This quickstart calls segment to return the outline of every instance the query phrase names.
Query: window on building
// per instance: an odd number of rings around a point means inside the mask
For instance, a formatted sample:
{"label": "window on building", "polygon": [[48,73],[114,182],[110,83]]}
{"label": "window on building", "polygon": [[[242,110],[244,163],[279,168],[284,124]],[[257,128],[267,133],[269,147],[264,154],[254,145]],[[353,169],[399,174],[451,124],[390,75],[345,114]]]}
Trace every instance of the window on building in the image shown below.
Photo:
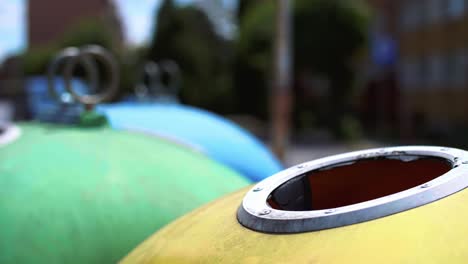
{"label": "window on building", "polygon": [[421,1],[408,0],[406,1],[402,1],[400,13],[400,27],[401,31],[409,31],[413,30],[417,28],[422,24],[423,20],[423,14],[421,6],[420,8]]}
{"label": "window on building", "polygon": [[399,64],[398,71],[398,78],[400,83],[403,90],[411,90],[411,74],[410,74],[413,70],[413,68],[408,59],[402,59]]}
{"label": "window on building", "polygon": [[425,89],[427,88],[428,72],[429,69],[428,64],[428,58],[426,57],[420,57],[418,61],[417,62],[417,73],[415,78],[416,78],[415,82],[417,83],[417,87],[422,88],[420,89]]}
{"label": "window on building", "polygon": [[466,3],[464,2],[467,0],[447,0],[447,13],[450,18],[458,18],[463,16],[465,12],[465,7]]}
{"label": "window on building", "polygon": [[421,86],[421,75],[423,68],[420,62],[413,58],[408,58],[400,60],[400,65],[398,73],[399,74],[399,78],[401,85],[404,90],[414,90]]}
{"label": "window on building", "polygon": [[444,5],[446,0],[428,0],[426,6],[426,10],[425,19],[427,24],[438,23],[443,20],[444,12]]}
{"label": "window on building", "polygon": [[466,56],[464,50],[457,50],[448,54],[447,59],[447,84],[452,88],[461,88],[464,86],[465,82],[466,60]]}
{"label": "window on building", "polygon": [[438,88],[442,85],[444,77],[444,70],[445,72],[443,57],[439,55],[430,55],[432,56],[428,56],[427,62],[428,70],[427,83],[426,83],[428,88]]}

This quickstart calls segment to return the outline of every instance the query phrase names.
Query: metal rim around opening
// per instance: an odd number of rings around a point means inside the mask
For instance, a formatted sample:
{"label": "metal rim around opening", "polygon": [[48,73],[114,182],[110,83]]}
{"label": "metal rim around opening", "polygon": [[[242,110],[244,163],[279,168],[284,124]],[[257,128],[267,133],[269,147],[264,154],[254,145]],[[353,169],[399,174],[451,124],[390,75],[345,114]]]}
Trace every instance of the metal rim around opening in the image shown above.
{"label": "metal rim around opening", "polygon": [[[337,155],[306,162],[292,167],[278,173],[256,184],[245,196],[237,212],[237,220],[244,226],[252,230],[269,233],[297,233],[322,230],[364,222],[404,211],[433,202],[462,190],[468,186],[468,152],[458,149],[442,147],[424,146],[405,146],[364,150]],[[321,168],[332,166],[336,164],[374,158],[396,156],[398,155],[410,155],[442,158],[451,163],[452,169],[445,173],[421,185],[399,192],[372,200],[340,207],[321,210],[301,211],[288,211],[274,209],[268,205],[267,200],[270,194],[281,185],[293,178]]]}

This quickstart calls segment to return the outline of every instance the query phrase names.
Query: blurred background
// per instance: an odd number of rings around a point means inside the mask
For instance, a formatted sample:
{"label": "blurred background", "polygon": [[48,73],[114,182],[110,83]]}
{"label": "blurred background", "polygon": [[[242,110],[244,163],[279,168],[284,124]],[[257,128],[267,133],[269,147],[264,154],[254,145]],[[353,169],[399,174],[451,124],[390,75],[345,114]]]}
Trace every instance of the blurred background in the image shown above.
{"label": "blurred background", "polygon": [[353,149],[385,145],[428,144],[468,148],[468,122],[467,118],[468,80],[466,76],[468,69],[468,0],[306,0],[284,1],[250,0],[88,0],[72,1],[50,0],[0,0],[0,122],[27,120],[32,118],[28,105],[25,84],[27,78],[44,74],[51,58],[64,47],[98,44],[111,51],[117,58],[120,69],[120,87],[116,102],[133,93],[139,76],[137,71],[146,60],[172,59],[180,65],[182,78],[180,98],[182,103],[214,112],[234,121],[267,143],[287,165]]}

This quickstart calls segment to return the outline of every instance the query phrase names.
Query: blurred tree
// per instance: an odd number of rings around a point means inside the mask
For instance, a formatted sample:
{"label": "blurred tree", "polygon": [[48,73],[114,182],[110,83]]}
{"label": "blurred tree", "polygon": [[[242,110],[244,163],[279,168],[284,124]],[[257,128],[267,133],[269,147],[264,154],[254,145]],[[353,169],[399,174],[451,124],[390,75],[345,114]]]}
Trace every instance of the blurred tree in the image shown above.
{"label": "blurred tree", "polygon": [[101,20],[97,19],[84,19],[74,27],[65,33],[58,43],[60,47],[77,46],[82,46],[86,45],[93,44],[99,45],[115,53],[119,50],[117,48],[114,44],[111,30],[105,26],[105,25]]}
{"label": "blurred tree", "polygon": [[21,55],[25,75],[29,76],[30,75],[37,75],[44,74],[46,71],[48,62],[53,58],[55,52],[58,51],[51,47],[42,47],[38,48],[30,49]]}
{"label": "blurred tree", "polygon": [[181,100],[188,104],[224,113],[232,111],[232,76],[230,70],[232,62],[231,43],[217,34],[211,22],[203,11],[193,6],[178,7],[170,0],[165,0],[161,5],[157,18],[154,35],[148,51],[148,59],[156,61],[167,59],[171,59],[177,62],[181,69],[183,81],[181,89]]}
{"label": "blurred tree", "polygon": [[[325,76],[329,81],[328,100],[321,105],[324,114],[322,118],[338,137],[342,135],[342,120],[349,108],[349,99],[352,92],[355,72],[352,65],[354,56],[366,42],[367,30],[367,18],[366,11],[363,6],[351,1],[341,0],[298,0],[294,2],[293,17],[294,71],[296,81],[304,72]],[[276,7],[272,1],[257,1],[257,3],[245,5],[240,18],[240,29],[237,48],[238,62],[236,80],[239,95],[244,98],[248,96],[254,97],[256,104],[261,105],[263,109],[267,109],[268,90],[271,70],[275,11]],[[295,91],[297,100],[295,112],[295,116],[300,116],[302,112],[315,106],[304,101],[304,93],[296,84]],[[262,115],[258,110],[254,113]]]}
{"label": "blurred tree", "polygon": [[342,137],[347,129],[341,126],[346,123],[344,117],[348,116],[351,95],[354,87],[355,69],[353,62],[353,56],[365,45],[368,30],[366,13],[362,6],[351,1],[337,0],[304,0],[297,2],[294,18],[295,35],[294,44],[296,53],[295,60],[295,66],[299,72],[304,69],[311,69],[315,72],[327,76],[330,82],[329,86],[328,101],[321,105],[327,114],[328,120],[327,124],[337,136]]}
{"label": "blurred tree", "polygon": [[269,81],[271,76],[273,59],[273,35],[275,22],[274,20],[275,6],[274,1],[252,1],[240,1],[238,13],[239,33],[235,45],[235,63],[234,72],[235,96],[237,104],[236,108],[239,112],[244,113],[252,114],[262,119],[266,120],[268,116]]}
{"label": "blurred tree", "polygon": [[[262,2],[264,0],[239,0],[238,3],[237,13],[237,17],[238,21],[242,21],[246,14],[248,10],[252,9],[254,6]],[[264,1],[265,3],[267,2],[265,1]]]}
{"label": "blurred tree", "polygon": [[42,74],[46,72],[47,65],[52,57],[60,50],[66,47],[73,46],[78,47],[91,44],[96,44],[115,52],[115,49],[113,49],[112,38],[109,31],[98,19],[90,19],[88,18],[83,20],[69,30],[59,39],[54,43],[48,46],[38,47],[34,47],[23,54],[23,63],[26,75],[31,75]]}

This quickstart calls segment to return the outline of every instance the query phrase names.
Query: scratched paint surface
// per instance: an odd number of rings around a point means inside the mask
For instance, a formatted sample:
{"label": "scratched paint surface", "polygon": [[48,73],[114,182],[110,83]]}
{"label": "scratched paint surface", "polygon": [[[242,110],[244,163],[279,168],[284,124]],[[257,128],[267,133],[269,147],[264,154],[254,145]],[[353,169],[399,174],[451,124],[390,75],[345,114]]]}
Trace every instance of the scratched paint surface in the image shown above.
{"label": "scratched paint surface", "polygon": [[193,212],[179,219],[162,229],[140,245],[125,258],[121,263],[468,263],[468,189],[462,191],[430,204],[390,216],[350,226],[300,234],[279,235],[259,233],[242,227],[236,220],[236,211],[247,189],[243,190],[216,201]]}
{"label": "scratched paint surface", "polygon": [[34,124],[20,124],[22,136],[13,143],[0,148],[0,263],[114,263],[152,233],[172,220],[205,203],[249,184],[242,176],[204,156],[162,140],[134,134],[115,131],[106,127],[86,129]]}

